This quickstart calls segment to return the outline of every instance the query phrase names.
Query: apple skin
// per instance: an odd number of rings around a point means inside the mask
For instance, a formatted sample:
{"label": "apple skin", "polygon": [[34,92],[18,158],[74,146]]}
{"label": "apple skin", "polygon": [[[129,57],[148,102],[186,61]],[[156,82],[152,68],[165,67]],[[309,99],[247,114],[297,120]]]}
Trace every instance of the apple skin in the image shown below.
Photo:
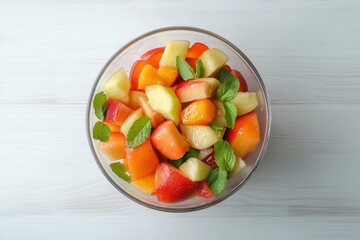
{"label": "apple skin", "polygon": [[217,79],[213,78],[201,78],[195,80],[183,82],[177,85],[175,92],[181,103],[190,102],[196,100],[202,99],[209,98],[215,95],[217,89],[220,85],[220,83]]}
{"label": "apple skin", "polygon": [[153,110],[159,113],[166,119],[171,120],[177,125],[180,123],[180,118],[181,104],[174,92],[171,88],[160,85],[150,85],[145,88],[145,92],[148,99],[150,105]]}
{"label": "apple skin", "polygon": [[237,118],[233,129],[228,129],[225,138],[230,144],[233,149],[236,156],[245,159],[250,153],[256,149],[258,144],[260,140],[260,129],[257,114],[255,110],[245,115],[240,116]]}
{"label": "apple skin", "polygon": [[106,123],[110,123],[119,126],[121,126],[127,117],[131,114],[133,110],[125,105],[125,104],[119,101],[109,98],[107,101],[107,108],[106,115],[104,121]]}
{"label": "apple skin", "polygon": [[161,202],[171,203],[185,200],[191,196],[197,189],[199,184],[196,182],[192,181],[183,174],[180,170],[165,162],[159,164],[156,170],[155,175],[155,189],[158,200]]}

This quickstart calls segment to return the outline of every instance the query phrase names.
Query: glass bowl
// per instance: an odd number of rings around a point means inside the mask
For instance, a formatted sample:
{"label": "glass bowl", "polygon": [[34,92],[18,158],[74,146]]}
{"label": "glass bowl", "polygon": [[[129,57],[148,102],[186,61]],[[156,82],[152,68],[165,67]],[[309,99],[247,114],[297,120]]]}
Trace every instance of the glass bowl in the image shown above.
{"label": "glass bowl", "polygon": [[[158,210],[172,212],[184,212],[202,209],[212,206],[224,200],[233,194],[243,186],[257,167],[264,155],[269,139],[271,119],[270,102],[263,82],[258,72],[250,61],[243,52],[227,40],[220,36],[211,32],[201,29],[189,27],[169,27],[155,30],[142,35],[133,40],[125,45],[114,54],[105,65],[99,74],[95,82],[91,91],[87,107],[86,124],[89,144],[94,157],[100,169],[113,186],[130,199],[144,206]],[[248,85],[249,91],[253,91],[257,92],[259,104],[256,110],[258,115],[260,127],[260,142],[257,148],[251,155],[246,158],[246,168],[241,171],[241,173],[229,179],[226,188],[218,195],[212,198],[207,199],[196,197],[181,202],[173,203],[165,203],[159,202],[155,196],[149,196],[128,183],[117,177],[111,170],[109,166],[111,162],[98,148],[98,141],[92,138],[92,128],[97,120],[92,105],[93,99],[96,93],[103,90],[104,85],[111,75],[122,66],[129,73],[132,65],[142,54],[151,49],[164,46],[171,40],[188,40],[192,44],[195,42],[201,42],[207,45],[211,48],[217,48],[224,52],[229,58],[228,65],[240,71],[246,80]]]}

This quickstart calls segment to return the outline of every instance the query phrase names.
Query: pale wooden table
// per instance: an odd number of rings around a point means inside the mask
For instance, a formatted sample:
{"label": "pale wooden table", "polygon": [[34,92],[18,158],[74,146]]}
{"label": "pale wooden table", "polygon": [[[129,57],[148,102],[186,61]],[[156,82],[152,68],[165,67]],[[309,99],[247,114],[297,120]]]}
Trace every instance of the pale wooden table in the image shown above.
{"label": "pale wooden table", "polygon": [[[161,239],[167,237],[174,239],[282,239],[360,239],[360,148],[359,144],[360,126],[360,1],[316,1],[305,0],[289,1],[211,1],[173,1],[167,0],[145,1],[50,1],[0,0],[0,239]],[[272,101],[273,115],[272,136],[266,157],[245,187],[226,201],[210,209],[184,214],[171,214],[154,211],[133,203],[123,196],[105,179],[95,163],[88,147],[85,130],[85,110],[89,92],[95,78],[106,61],[121,46],[136,36],[153,29],[171,25],[186,25],[204,28],[224,36],[242,49],[257,67],[265,82]]]}

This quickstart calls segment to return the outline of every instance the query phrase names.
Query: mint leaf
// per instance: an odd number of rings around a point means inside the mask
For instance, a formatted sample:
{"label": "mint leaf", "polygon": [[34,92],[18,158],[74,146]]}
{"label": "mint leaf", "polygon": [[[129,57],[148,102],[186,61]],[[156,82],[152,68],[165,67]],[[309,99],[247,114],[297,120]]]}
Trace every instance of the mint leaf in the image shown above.
{"label": "mint leaf", "polygon": [[204,72],[203,64],[201,60],[202,59],[199,59],[196,64],[196,78],[201,78],[203,76]]}
{"label": "mint leaf", "polygon": [[126,169],[124,165],[120,162],[114,162],[116,163],[111,163],[110,166],[111,169],[117,176],[125,181],[130,183],[131,181],[131,180],[130,176],[126,174]]}
{"label": "mint leaf", "polygon": [[143,116],[136,120],[131,127],[127,135],[127,143],[130,148],[133,148],[142,144],[147,139],[150,134],[152,126],[151,124],[151,120],[148,116]]}
{"label": "mint leaf", "polygon": [[233,150],[231,146],[227,141],[223,140],[219,140],[214,144],[215,160],[217,164],[220,168],[225,170],[228,171],[232,171],[235,165],[236,161],[236,157]]}
{"label": "mint leaf", "polygon": [[110,129],[107,125],[100,121],[96,122],[93,128],[93,138],[102,142],[108,142],[108,141],[110,137],[111,130]]}
{"label": "mint leaf", "polygon": [[227,127],[233,129],[235,124],[237,113],[237,111],[235,106],[233,103],[225,101],[226,102],[221,102]]}
{"label": "mint leaf", "polygon": [[194,157],[197,158],[198,156],[198,151],[195,149],[191,147],[190,147],[188,152],[185,153],[183,157],[177,160],[169,160],[168,162],[172,165],[177,168],[181,166],[184,162],[190,158]]}
{"label": "mint leaf", "polygon": [[188,63],[182,58],[178,56],[176,58],[176,66],[178,70],[179,73],[184,80],[188,80],[196,78],[195,77],[195,73],[194,71]]}
{"label": "mint leaf", "polygon": [[221,101],[230,101],[236,96],[240,86],[239,81],[235,78],[231,78],[233,79],[226,80],[225,82],[221,84],[217,90],[217,98]]}
{"label": "mint leaf", "polygon": [[211,190],[214,194],[218,194],[222,192],[226,185],[227,181],[227,171],[218,167],[218,168],[213,169],[210,173],[207,179],[208,180],[208,184]]}
{"label": "mint leaf", "polygon": [[222,131],[224,128],[215,124],[213,124],[213,123],[209,125],[213,130],[219,133],[222,132]]}
{"label": "mint leaf", "polygon": [[226,82],[227,81],[232,79],[236,79],[236,77],[225,69],[226,68],[221,68],[218,74],[218,80],[222,83]]}
{"label": "mint leaf", "polygon": [[103,120],[105,115],[106,107],[107,97],[105,93],[101,91],[102,92],[97,93],[94,98],[93,102],[93,106],[95,111],[95,114],[99,120]]}

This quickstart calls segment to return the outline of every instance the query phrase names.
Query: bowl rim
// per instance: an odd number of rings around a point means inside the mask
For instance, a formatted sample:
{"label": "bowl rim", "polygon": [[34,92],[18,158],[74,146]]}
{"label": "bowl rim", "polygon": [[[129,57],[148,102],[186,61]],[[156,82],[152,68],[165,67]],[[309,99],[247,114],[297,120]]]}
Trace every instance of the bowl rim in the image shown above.
{"label": "bowl rim", "polygon": [[[141,205],[158,211],[179,213],[190,212],[204,209],[215,205],[225,200],[239,190],[246,183],[257,168],[259,164],[263,159],[269,143],[272,119],[271,114],[271,106],[269,97],[266,88],[258,71],[246,55],[237,47],[229,41],[221,36],[207,30],[195,27],[183,26],[171,26],[169,27],[158,28],[140,35],[128,42],[115,52],[102,68],[96,78],[95,82],[94,82],[88,98],[88,102],[86,111],[86,129],[88,142],[93,156],[99,168],[108,181],[119,191],[129,199]],[[266,125],[263,145],[251,171],[247,175],[244,180],[240,182],[237,186],[230,190],[220,198],[218,198],[213,201],[206,204],[181,208],[169,208],[161,206],[157,206],[140,200],[130,194],[115,183],[101,164],[93,146],[90,125],[90,115],[94,93],[102,75],[108,67],[119,54],[136,42],[148,36],[167,31],[188,31],[197,32],[212,36],[225,43],[235,50],[246,62],[251,68],[251,69],[255,74],[263,90],[264,100],[266,107]]]}

